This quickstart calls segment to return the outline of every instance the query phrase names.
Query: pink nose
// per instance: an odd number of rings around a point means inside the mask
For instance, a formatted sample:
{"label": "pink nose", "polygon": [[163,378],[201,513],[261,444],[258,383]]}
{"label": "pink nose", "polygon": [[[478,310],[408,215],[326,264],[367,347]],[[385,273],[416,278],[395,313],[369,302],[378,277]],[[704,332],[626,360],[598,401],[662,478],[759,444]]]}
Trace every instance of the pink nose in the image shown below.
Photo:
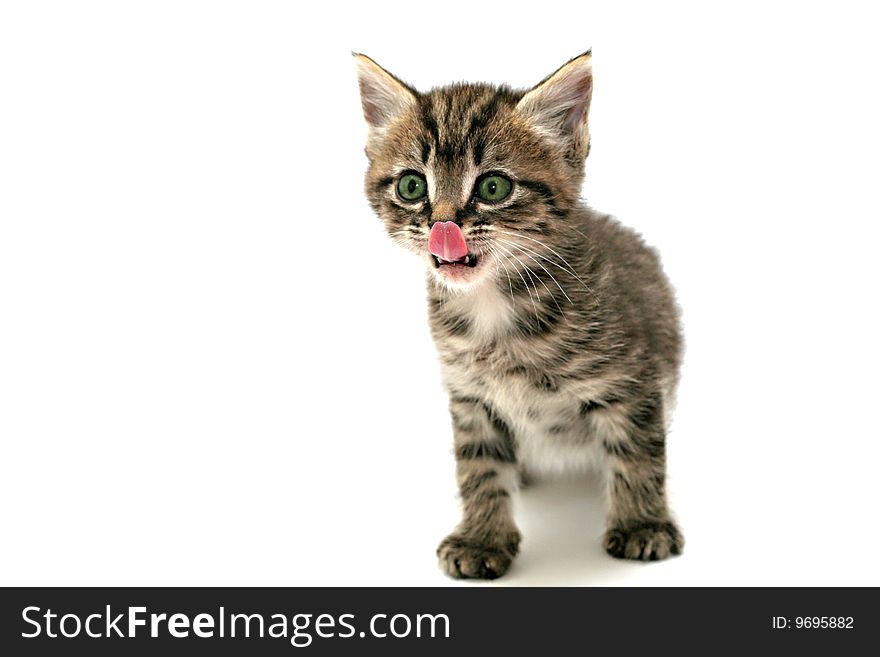
{"label": "pink nose", "polygon": [[428,246],[430,253],[446,261],[453,262],[465,257],[468,252],[468,247],[460,228],[456,223],[450,221],[434,223],[431,230]]}

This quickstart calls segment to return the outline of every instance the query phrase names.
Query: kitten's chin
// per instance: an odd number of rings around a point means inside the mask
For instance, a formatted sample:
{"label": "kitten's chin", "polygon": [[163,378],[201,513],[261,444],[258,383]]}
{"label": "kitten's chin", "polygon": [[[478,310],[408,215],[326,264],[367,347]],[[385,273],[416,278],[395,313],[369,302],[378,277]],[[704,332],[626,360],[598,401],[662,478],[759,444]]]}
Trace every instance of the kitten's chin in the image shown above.
{"label": "kitten's chin", "polygon": [[488,279],[489,264],[487,256],[481,255],[469,254],[464,262],[447,262],[439,260],[436,256],[429,255],[427,259],[429,268],[437,281],[441,284],[451,289],[464,290],[472,289],[480,285]]}

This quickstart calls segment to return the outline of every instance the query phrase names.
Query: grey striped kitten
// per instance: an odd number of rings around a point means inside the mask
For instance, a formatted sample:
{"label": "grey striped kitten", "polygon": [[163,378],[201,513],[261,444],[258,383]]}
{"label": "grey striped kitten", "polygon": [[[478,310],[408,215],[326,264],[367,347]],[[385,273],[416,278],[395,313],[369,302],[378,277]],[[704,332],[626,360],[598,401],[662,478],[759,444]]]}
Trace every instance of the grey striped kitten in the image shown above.
{"label": "grey striped kitten", "polygon": [[525,475],[554,475],[596,467],[606,475],[609,508],[604,547],[614,558],[657,560],[681,553],[684,539],[670,516],[665,496],[665,431],[676,386],[682,348],[677,305],[656,253],[632,230],[580,203],[579,194],[590,144],[587,119],[592,89],[591,56],[587,53],[571,60],[528,92],[481,84],[455,84],[420,94],[363,55],[356,55],[363,109],[368,126],[366,194],[394,240],[425,259],[430,321],[449,395],[463,517],[460,525],[437,548],[441,569],[456,578],[496,578],[506,573],[519,549],[520,535],[512,516],[511,495]]}

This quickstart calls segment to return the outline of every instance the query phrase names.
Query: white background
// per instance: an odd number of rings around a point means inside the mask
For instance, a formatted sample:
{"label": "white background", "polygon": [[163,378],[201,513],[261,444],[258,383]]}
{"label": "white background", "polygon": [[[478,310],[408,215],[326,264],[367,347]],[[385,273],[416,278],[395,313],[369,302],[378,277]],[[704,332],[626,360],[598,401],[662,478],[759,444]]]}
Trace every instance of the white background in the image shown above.
{"label": "white background", "polygon": [[542,485],[516,499],[524,552],[501,585],[880,585],[877,509],[878,447],[878,125],[876,19],[863,4],[671,3],[404,3],[396,0],[355,6],[286,2],[3,3],[0,18],[0,583],[7,585],[452,585],[437,569],[433,550],[458,519],[446,402],[425,318],[422,264],[391,245],[363,198],[363,123],[350,51],[363,51],[421,89],[463,78],[530,86],[570,57],[594,48],[593,145],[583,194],[594,207],[616,214],[660,249],[684,309],[688,352],[669,453],[672,502],[688,539],[684,557],[650,566],[613,561],[601,551],[602,511],[594,481]]}

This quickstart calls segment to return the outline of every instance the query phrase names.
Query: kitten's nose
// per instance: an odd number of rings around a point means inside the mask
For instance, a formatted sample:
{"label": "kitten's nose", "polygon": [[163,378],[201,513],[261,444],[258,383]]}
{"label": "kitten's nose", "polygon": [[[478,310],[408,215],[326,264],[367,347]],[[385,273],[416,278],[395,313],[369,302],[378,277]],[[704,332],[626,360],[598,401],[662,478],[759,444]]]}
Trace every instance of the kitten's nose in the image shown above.
{"label": "kitten's nose", "polygon": [[429,227],[432,227],[435,223],[451,221],[457,223],[456,218],[456,210],[452,203],[445,201],[438,201],[433,207],[431,217],[429,223]]}

